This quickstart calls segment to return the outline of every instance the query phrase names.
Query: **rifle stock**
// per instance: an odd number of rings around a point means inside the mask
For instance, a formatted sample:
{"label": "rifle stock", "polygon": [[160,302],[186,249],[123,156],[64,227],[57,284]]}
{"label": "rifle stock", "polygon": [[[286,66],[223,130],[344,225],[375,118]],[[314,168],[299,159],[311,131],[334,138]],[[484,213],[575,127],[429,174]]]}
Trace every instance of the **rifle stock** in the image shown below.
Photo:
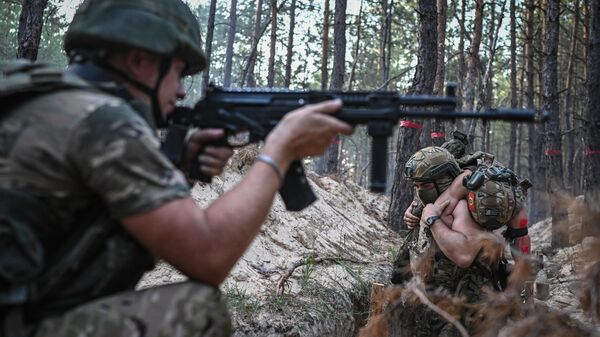
{"label": "rifle stock", "polygon": [[[458,118],[480,118],[488,120],[503,120],[523,122],[531,122],[535,120],[534,110],[514,109],[493,109],[483,112],[456,112],[455,88],[451,85],[446,88],[446,96],[419,95],[403,96],[396,92],[358,91],[349,92],[339,91],[295,91],[276,89],[226,90],[210,85],[205,97],[192,108],[180,107],[169,117],[169,129],[162,150],[173,163],[180,163],[188,128],[221,128],[229,136],[244,132],[248,132],[249,138],[245,145],[264,140],[268,134],[287,113],[308,104],[313,104],[332,99],[342,99],[343,107],[333,115],[353,126],[366,125],[370,138],[372,136],[371,191],[384,192],[386,185],[387,155],[388,140],[393,132],[393,127],[404,117],[453,119]],[[317,199],[307,181],[301,161],[297,160],[293,163],[287,172],[280,192],[287,209],[293,211],[302,210]],[[189,169],[188,176],[209,183],[211,178],[199,173],[197,163],[193,163]],[[238,147],[223,140],[218,145]]]}

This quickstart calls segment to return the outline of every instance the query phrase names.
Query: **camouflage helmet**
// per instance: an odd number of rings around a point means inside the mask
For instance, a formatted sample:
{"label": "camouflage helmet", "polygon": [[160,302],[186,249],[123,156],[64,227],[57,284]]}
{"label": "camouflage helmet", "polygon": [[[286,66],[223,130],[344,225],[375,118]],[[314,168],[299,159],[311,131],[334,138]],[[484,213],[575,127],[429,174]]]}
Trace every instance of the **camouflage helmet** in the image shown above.
{"label": "camouflage helmet", "polygon": [[444,148],[432,146],[424,148],[418,151],[410,157],[405,166],[404,173],[406,177],[416,182],[432,182],[443,177],[448,174],[453,178],[457,177],[460,173],[460,167],[451,153]]}
{"label": "camouflage helmet", "polygon": [[113,50],[120,47],[129,47],[138,48],[165,57],[177,56],[186,62],[186,68],[183,75],[193,74],[202,70],[206,65],[206,59],[201,47],[201,36],[198,22],[186,4],[179,0],[86,0],[78,9],[65,35],[64,46],[65,51],[69,54],[77,50]]}
{"label": "camouflage helmet", "polygon": [[482,185],[477,189],[473,191],[469,191],[467,198],[468,208],[474,220],[483,227],[489,230],[495,230],[507,224],[510,220],[518,211],[522,204],[522,193],[518,192],[519,187],[515,188],[507,181],[499,181],[486,178]]}

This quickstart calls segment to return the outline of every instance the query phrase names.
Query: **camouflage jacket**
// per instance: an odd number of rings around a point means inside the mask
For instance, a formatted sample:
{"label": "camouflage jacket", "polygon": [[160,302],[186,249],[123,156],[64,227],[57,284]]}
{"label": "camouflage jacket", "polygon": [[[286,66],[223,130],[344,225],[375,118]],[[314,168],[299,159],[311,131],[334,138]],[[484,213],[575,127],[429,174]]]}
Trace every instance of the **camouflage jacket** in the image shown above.
{"label": "camouflage jacket", "polygon": [[[0,115],[0,197],[13,206],[0,208],[0,216],[14,220],[1,224],[0,239],[7,243],[0,252],[0,308],[3,303],[23,303],[24,299],[12,299],[15,293],[7,290],[31,282],[45,273],[51,273],[50,265],[68,255],[70,247],[68,241],[78,242],[77,234],[86,235],[86,228],[95,223],[113,222],[151,210],[173,200],[189,196],[189,187],[183,175],[160,151],[160,144],[147,106],[138,102],[128,101],[108,92],[95,89],[93,85],[88,88],[61,88],[57,90],[44,90],[40,93],[33,90],[5,107]],[[107,267],[120,274],[130,266],[124,265],[120,271],[115,271],[114,260],[136,265],[140,260],[117,257],[138,254],[146,262],[149,256],[143,257],[145,251],[117,225],[120,237],[98,236],[110,244],[102,242],[95,245],[87,261],[70,261],[71,265],[103,266],[89,272],[83,267],[72,272],[71,286],[61,292],[85,294],[95,297],[132,287],[141,275],[139,270],[125,281],[106,280],[103,289],[95,289],[102,281],[98,273],[106,273]],[[84,280],[77,286],[77,271]],[[24,202],[11,201],[19,194]],[[73,295],[72,304],[82,299]],[[31,214],[41,214],[33,220]],[[95,213],[92,222],[89,212]]]}

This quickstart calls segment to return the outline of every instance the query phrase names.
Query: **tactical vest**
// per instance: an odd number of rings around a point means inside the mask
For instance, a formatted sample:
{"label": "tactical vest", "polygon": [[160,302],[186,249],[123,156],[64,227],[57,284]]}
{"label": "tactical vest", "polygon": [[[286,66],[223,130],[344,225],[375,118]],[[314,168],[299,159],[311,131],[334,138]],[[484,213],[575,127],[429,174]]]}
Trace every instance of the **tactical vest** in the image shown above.
{"label": "tactical vest", "polygon": [[[0,188],[0,241],[2,245],[0,252],[0,316],[16,307],[25,308],[29,320],[35,320],[50,314],[57,314],[82,303],[134,287],[144,272],[152,267],[154,263],[152,256],[124,230],[119,222],[110,218],[108,211],[102,201],[98,200],[68,225],[75,229],[60,240],[59,249],[49,251],[35,228],[66,228],[56,224],[51,211],[44,200],[21,191]],[[98,91],[92,84],[64,71],[47,65],[18,60],[5,65],[1,68],[0,89],[0,107],[9,111],[31,97],[67,89]],[[0,124],[3,115],[0,111]]]}

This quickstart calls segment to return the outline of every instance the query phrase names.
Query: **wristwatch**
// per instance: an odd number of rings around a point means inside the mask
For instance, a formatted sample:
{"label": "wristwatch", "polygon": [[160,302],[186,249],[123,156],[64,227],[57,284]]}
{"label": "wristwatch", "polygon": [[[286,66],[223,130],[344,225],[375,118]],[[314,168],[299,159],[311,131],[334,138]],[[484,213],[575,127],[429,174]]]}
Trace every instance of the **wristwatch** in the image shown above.
{"label": "wristwatch", "polygon": [[439,216],[435,215],[427,218],[426,221],[425,220],[427,226],[430,227],[435,223],[435,221],[439,220],[442,218]]}

